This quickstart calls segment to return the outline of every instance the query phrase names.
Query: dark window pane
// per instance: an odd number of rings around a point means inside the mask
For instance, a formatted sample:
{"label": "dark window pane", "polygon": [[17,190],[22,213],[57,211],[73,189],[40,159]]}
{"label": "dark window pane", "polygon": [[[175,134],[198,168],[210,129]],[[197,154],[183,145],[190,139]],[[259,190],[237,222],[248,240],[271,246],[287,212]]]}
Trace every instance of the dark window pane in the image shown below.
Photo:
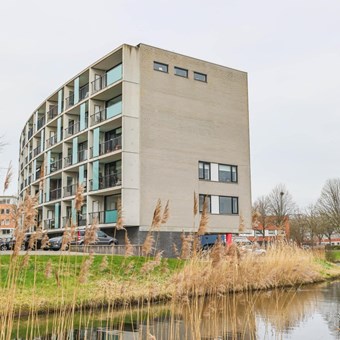
{"label": "dark window pane", "polygon": [[209,180],[210,180],[210,164],[208,163],[204,163],[204,179]]}
{"label": "dark window pane", "polygon": [[194,79],[199,81],[206,82],[207,82],[207,75],[202,73],[194,72]]}
{"label": "dark window pane", "polygon": [[206,200],[207,208],[207,212],[210,213],[210,208],[211,204],[210,201],[210,197],[211,196],[207,195],[200,194],[199,197],[199,212],[202,212],[203,211],[204,199]]}
{"label": "dark window pane", "polygon": [[238,199],[237,197],[233,197],[232,200],[232,205],[233,203],[232,209],[232,213],[234,214],[238,214]]}
{"label": "dark window pane", "polygon": [[163,72],[168,73],[168,65],[157,62],[154,62],[154,70],[160,71]]}
{"label": "dark window pane", "polygon": [[199,179],[204,179],[204,164],[201,162],[199,162]]}
{"label": "dark window pane", "polygon": [[232,177],[231,172],[231,166],[227,165],[219,165],[219,181],[226,182],[230,182]]}
{"label": "dark window pane", "polygon": [[238,178],[237,180],[237,168],[238,167],[234,166],[232,168],[232,182],[237,182]]}
{"label": "dark window pane", "polygon": [[219,208],[220,210],[220,214],[231,214],[232,212],[232,199],[231,197],[221,196],[219,198],[219,203],[220,207]]}
{"label": "dark window pane", "polygon": [[188,70],[176,67],[175,68],[175,75],[181,76],[182,77],[186,77],[187,79],[188,75]]}

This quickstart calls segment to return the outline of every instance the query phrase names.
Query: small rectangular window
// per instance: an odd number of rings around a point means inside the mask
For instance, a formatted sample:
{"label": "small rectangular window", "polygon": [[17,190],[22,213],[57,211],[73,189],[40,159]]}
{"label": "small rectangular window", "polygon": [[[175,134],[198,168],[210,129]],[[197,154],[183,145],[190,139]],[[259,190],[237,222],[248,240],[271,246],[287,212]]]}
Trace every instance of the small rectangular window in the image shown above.
{"label": "small rectangular window", "polygon": [[188,70],[186,69],[181,68],[177,67],[174,68],[175,72],[175,75],[183,77],[188,78]]}
{"label": "small rectangular window", "polygon": [[199,212],[202,212],[203,210],[204,201],[206,200],[207,208],[207,213],[210,213],[211,211],[211,199],[210,195],[208,195],[200,194],[199,197]]}
{"label": "small rectangular window", "polygon": [[235,166],[219,164],[219,181],[222,182],[237,182],[237,167]]}
{"label": "small rectangular window", "polygon": [[198,81],[205,82],[207,82],[207,75],[202,73],[196,72],[194,72],[194,79]]}
{"label": "small rectangular window", "polygon": [[222,214],[238,214],[238,199],[237,197],[221,196],[219,198],[219,209],[220,209],[219,213]]}
{"label": "small rectangular window", "polygon": [[157,62],[154,62],[154,70],[156,70],[162,72],[168,73],[168,65],[166,64],[161,63]]}
{"label": "small rectangular window", "polygon": [[210,180],[210,163],[204,162],[199,162],[199,179]]}

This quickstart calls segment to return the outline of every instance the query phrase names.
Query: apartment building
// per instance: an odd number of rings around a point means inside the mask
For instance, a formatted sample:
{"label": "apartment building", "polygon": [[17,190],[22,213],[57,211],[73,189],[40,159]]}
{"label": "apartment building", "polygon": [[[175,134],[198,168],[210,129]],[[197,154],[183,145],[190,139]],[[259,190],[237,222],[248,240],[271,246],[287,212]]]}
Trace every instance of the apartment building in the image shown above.
{"label": "apartment building", "polygon": [[[193,221],[193,192],[198,193],[201,210],[204,197],[208,199],[209,221],[209,233],[238,233],[240,223],[251,228],[251,204],[247,73],[143,44],[132,46],[124,44],[91,65],[60,87],[37,107],[24,126],[20,139],[19,200],[26,192],[39,195],[38,218],[46,230],[63,228],[71,219],[80,226],[90,224],[97,219],[102,229],[112,234],[117,220],[117,202],[121,200],[125,224],[133,242],[141,242],[150,225],[157,200],[170,201],[170,219],[162,229],[161,242],[168,244],[183,231],[192,231],[198,226],[199,216]],[[75,192],[79,183],[85,187],[85,202],[80,213],[76,212],[74,205]],[[43,185],[38,184],[43,175]]]}
{"label": "apartment building", "polygon": [[[13,215],[15,207],[17,203],[17,198],[14,196],[0,196],[0,229],[4,229],[8,230],[10,228],[14,228],[15,224],[13,219]],[[1,235],[1,230],[0,233]]]}

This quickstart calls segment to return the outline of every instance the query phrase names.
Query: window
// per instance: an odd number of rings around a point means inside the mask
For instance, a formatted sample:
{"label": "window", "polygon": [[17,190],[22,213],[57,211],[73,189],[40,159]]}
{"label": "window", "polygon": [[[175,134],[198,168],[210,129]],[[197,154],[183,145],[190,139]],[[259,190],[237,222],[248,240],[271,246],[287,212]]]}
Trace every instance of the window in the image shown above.
{"label": "window", "polygon": [[205,82],[207,82],[207,75],[202,73],[194,72],[194,79],[198,81]]}
{"label": "window", "polygon": [[166,64],[161,63],[157,62],[154,62],[154,70],[162,72],[168,73],[168,65]]}
{"label": "window", "polygon": [[5,224],[8,225],[10,224],[10,220],[8,219],[7,218]]}
{"label": "window", "polygon": [[219,164],[219,181],[224,182],[237,182],[237,167],[235,166]]}
{"label": "window", "polygon": [[238,199],[237,197],[221,196],[219,198],[219,213],[222,214],[238,214]]}
{"label": "window", "polygon": [[1,214],[4,214],[5,210],[3,209],[1,209]]}
{"label": "window", "polygon": [[207,212],[210,213],[211,211],[211,199],[210,195],[206,195],[200,194],[199,197],[199,212],[202,212],[203,210],[204,200],[206,200],[207,206]]}
{"label": "window", "polygon": [[210,180],[210,163],[204,162],[199,162],[199,179]]}
{"label": "window", "polygon": [[175,72],[175,75],[183,77],[188,78],[188,70],[186,69],[184,69],[177,67],[174,68]]}
{"label": "window", "polygon": [[10,209],[6,209],[6,214],[10,214]]}

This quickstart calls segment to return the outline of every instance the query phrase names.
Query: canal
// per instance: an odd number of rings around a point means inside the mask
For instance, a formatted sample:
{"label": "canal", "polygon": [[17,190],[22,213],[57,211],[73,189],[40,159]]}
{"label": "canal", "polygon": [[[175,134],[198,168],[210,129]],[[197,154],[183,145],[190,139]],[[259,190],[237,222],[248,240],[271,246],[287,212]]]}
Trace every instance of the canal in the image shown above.
{"label": "canal", "polygon": [[66,311],[48,315],[38,315],[32,314],[23,318],[15,320],[11,334],[11,339],[120,339],[124,340],[137,339],[163,340],[202,339],[268,339],[317,340],[340,339],[340,281],[336,281],[314,285],[255,293],[243,293],[217,296],[213,298],[203,297],[191,300],[178,298],[178,300],[164,305],[151,305],[143,302],[139,307],[126,305],[124,309],[117,310],[109,306],[98,309],[91,309],[75,311]]}

